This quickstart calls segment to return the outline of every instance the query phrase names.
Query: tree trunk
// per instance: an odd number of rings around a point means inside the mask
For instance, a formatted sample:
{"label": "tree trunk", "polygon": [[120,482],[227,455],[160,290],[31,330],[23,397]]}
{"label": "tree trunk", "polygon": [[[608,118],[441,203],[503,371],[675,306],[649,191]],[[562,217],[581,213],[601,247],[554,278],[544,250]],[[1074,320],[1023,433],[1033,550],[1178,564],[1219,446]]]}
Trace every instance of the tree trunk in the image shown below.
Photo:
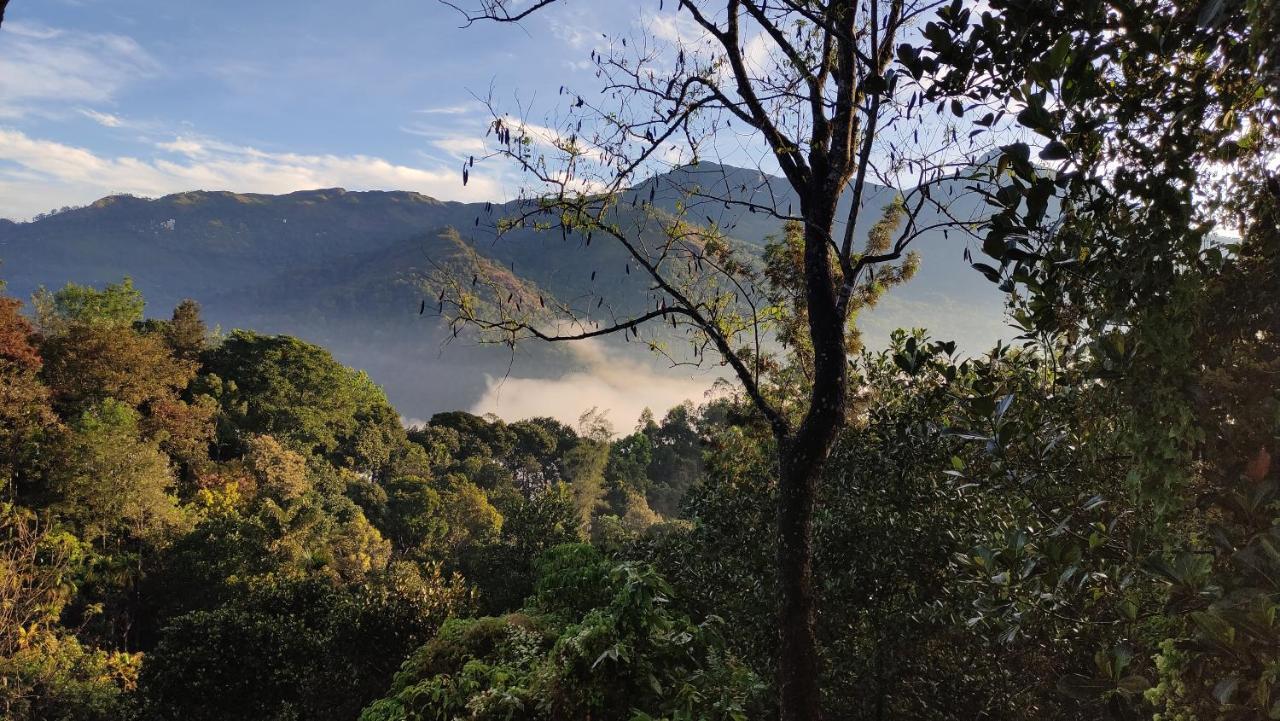
{"label": "tree trunk", "polygon": [[819,681],[820,669],[816,632],[816,604],[812,566],[812,520],[819,469],[798,449],[786,449],[781,454],[778,517],[779,651],[779,698],[782,721],[814,721],[820,717]]}
{"label": "tree trunk", "polygon": [[814,354],[814,380],[807,414],[793,435],[779,439],[778,561],[779,625],[779,699],[781,721],[818,721],[821,716],[820,680],[821,668],[816,630],[817,603],[813,575],[813,541],[812,524],[818,483],[838,433],[844,422],[848,379],[845,346],[845,321],[838,311],[828,243],[835,209],[834,200],[806,203],[805,258],[806,292]]}

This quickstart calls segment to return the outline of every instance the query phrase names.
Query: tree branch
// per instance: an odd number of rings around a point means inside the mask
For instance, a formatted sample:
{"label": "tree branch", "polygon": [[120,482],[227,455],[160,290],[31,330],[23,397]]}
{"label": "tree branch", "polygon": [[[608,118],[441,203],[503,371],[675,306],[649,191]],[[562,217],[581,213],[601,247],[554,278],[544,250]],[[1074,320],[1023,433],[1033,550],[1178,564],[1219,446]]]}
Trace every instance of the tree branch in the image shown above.
{"label": "tree branch", "polygon": [[[537,0],[526,8],[513,14],[508,10],[509,0],[481,0],[481,11],[473,15],[450,0],[438,0],[443,4],[448,6],[459,12],[466,19],[463,27],[467,27],[478,21],[485,20],[514,23],[528,17],[542,8],[553,4],[559,0]],[[9,0],[0,0],[1,4]]]}

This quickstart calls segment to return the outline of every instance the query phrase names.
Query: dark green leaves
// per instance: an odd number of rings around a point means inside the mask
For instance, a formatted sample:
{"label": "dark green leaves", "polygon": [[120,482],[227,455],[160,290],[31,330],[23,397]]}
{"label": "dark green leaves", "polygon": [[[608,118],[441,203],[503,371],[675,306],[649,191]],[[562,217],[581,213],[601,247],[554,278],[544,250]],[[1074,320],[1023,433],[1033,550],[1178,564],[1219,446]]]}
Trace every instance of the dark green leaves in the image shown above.
{"label": "dark green leaves", "polygon": [[1001,278],[1001,274],[996,268],[984,263],[973,263],[971,267],[981,273],[990,281],[994,283],[1000,282]]}
{"label": "dark green leaves", "polygon": [[1039,152],[1039,158],[1046,160],[1062,160],[1071,157],[1071,151],[1065,144],[1057,140],[1052,140]]}

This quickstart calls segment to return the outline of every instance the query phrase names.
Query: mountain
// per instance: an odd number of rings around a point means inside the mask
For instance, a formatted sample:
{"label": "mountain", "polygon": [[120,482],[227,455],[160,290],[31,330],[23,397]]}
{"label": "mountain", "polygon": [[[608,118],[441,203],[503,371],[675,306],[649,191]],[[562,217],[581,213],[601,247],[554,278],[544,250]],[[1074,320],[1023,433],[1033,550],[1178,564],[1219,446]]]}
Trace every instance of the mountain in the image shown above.
{"label": "mountain", "polygon": [[[152,199],[118,195],[26,223],[0,222],[0,273],[9,293],[23,298],[42,286],[56,288],[68,282],[98,285],[129,275],[146,296],[150,315],[163,315],[184,297],[199,299],[211,324],[293,334],[328,346],[345,363],[368,370],[402,411],[419,418],[444,409],[471,407],[504,376],[551,380],[585,369],[592,362],[563,345],[527,344],[514,350],[456,339],[429,314],[418,313],[439,291],[430,279],[443,267],[456,276],[484,277],[509,297],[575,303],[605,295],[615,312],[623,313],[649,304],[644,274],[632,271],[624,251],[612,242],[588,243],[584,237],[522,229],[497,239],[485,227],[515,210],[514,205],[444,202],[417,193],[396,191],[352,192],[338,188],[269,195],[196,190]],[[932,232],[914,244],[924,259],[917,277],[861,319],[869,340],[877,344],[895,327],[927,326],[936,337],[957,339],[970,353],[983,350],[1001,335],[1001,297],[991,285],[962,261],[965,239]],[[617,217],[641,228],[642,242],[658,242],[657,230],[640,209],[649,200],[658,213],[682,213],[693,222],[717,224],[748,256],[757,256],[768,238],[781,233],[781,223],[770,214],[703,196],[723,197],[784,212],[798,203],[785,181],[756,171],[705,163],[650,178],[632,189],[620,205]],[[856,234],[861,238],[896,191],[869,184]],[[661,368],[638,344],[610,344],[608,352],[649,373]],[[977,214],[977,201],[965,197],[952,212]]]}

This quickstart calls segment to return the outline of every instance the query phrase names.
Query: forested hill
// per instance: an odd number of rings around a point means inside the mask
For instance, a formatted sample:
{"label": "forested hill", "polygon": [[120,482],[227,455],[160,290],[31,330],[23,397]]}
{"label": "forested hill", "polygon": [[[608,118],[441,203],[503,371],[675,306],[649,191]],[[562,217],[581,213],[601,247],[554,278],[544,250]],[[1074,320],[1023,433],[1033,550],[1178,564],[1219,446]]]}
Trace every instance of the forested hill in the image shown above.
{"label": "forested hill", "polygon": [[[226,329],[244,327],[296,335],[329,346],[343,362],[368,370],[405,414],[421,418],[439,410],[471,406],[485,389],[487,378],[510,372],[510,351],[457,342],[441,347],[448,336],[430,313],[419,315],[423,302],[437,293],[424,278],[441,267],[481,264],[514,293],[574,299],[589,289],[608,288],[620,298],[643,297],[640,275],[630,275],[620,249],[608,243],[567,242],[558,234],[522,231],[497,240],[484,227],[511,207],[444,202],[413,192],[352,192],[337,188],[272,195],[197,190],[153,199],[113,196],[24,223],[0,222],[0,274],[13,295],[24,298],[39,287],[57,288],[68,282],[99,285],[129,276],[150,301],[149,313],[162,313],[187,296],[201,300],[208,320]],[[894,326],[924,326],[976,353],[999,335],[1000,296],[961,260],[964,240],[937,235],[917,243],[924,261],[916,280],[891,295],[863,322],[873,343],[881,343]],[[633,190],[637,197],[652,197],[658,210],[672,212],[690,187],[785,207],[793,202],[785,183],[754,171],[703,163],[650,179]],[[753,254],[781,225],[772,217],[717,203],[686,202],[690,220],[716,223]],[[524,378],[555,378],[583,367],[566,350],[530,346],[520,351],[513,371]],[[891,199],[892,191],[873,185],[863,204],[874,211]],[[622,346],[633,355],[643,352],[638,345]]]}

